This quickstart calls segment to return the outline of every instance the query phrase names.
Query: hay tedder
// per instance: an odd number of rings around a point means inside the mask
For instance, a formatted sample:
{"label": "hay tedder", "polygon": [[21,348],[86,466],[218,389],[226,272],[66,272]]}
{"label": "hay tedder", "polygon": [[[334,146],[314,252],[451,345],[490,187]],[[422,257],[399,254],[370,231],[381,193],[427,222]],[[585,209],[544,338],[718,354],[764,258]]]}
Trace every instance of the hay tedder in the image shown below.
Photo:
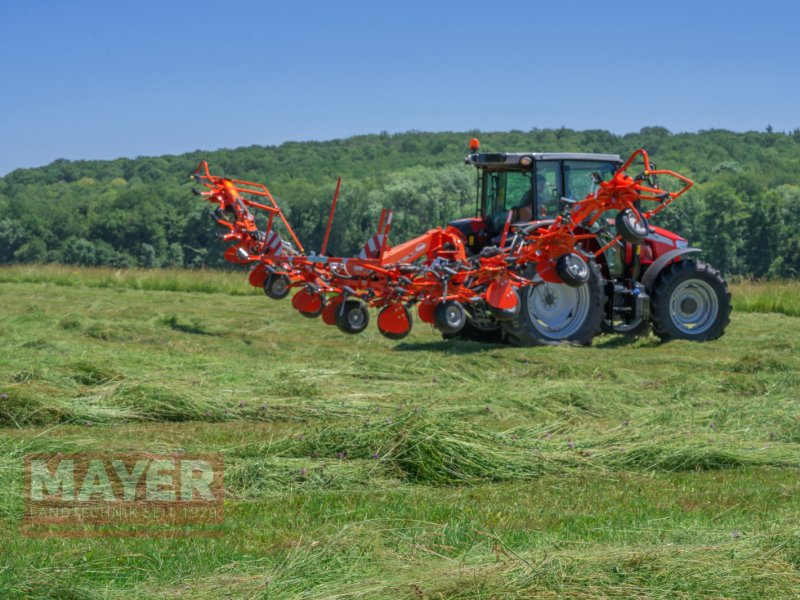
{"label": "hay tedder", "polygon": [[[431,324],[445,336],[526,345],[557,343],[589,344],[600,331],[641,336],[651,329],[663,339],[711,340],[723,335],[731,309],[729,288],[716,269],[690,257],[700,251],[676,234],[649,224],[649,220],[694,185],[692,181],[672,171],[655,169],[644,150],[636,150],[624,164],[619,156],[598,154],[480,153],[477,140],[471,140],[466,163],[477,167],[479,182],[475,217],[458,220],[397,245],[391,245],[392,210],[382,209],[376,232],[356,257],[332,257],[325,254],[341,185],[338,181],[320,253],[306,251],[266,185],[213,176],[203,160],[192,177],[206,188],[192,191],[216,206],[210,216],[221,229],[219,239],[230,244],[224,258],[233,263],[250,265],[249,282],[274,299],[283,299],[294,289],[292,304],[305,317],[316,317],[348,334],[361,333],[369,324],[370,308],[378,310],[377,327],[386,338],[401,339],[412,330],[414,305],[420,320]],[[671,180],[660,188],[659,177]],[[261,211],[261,228],[255,221]]]}

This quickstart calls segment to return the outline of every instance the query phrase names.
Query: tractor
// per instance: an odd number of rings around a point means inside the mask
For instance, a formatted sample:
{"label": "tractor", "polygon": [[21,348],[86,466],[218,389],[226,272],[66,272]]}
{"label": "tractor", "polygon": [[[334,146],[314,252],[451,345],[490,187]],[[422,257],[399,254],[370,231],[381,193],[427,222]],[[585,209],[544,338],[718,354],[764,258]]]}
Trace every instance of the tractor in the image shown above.
{"label": "tractor", "polygon": [[[600,332],[644,336],[650,329],[663,340],[678,339],[706,341],[721,337],[729,321],[732,297],[720,272],[696,257],[700,250],[675,233],[648,223],[642,216],[641,200],[633,202],[637,210],[603,214],[583,231],[594,234],[583,241],[580,248],[588,259],[589,279],[581,286],[542,280],[530,266],[527,271],[535,285],[518,288],[522,309],[511,319],[499,319],[484,305],[473,306],[460,333],[443,335],[482,341],[506,340],[516,345],[539,345],[565,342],[586,345]],[[592,195],[603,182],[609,182],[624,164],[619,155],[580,153],[481,153],[476,139],[464,163],[477,169],[476,217],[453,221],[448,225],[462,233],[468,253],[479,254],[483,248],[498,244],[509,211],[513,216],[512,231],[530,231],[551,225],[559,215],[567,214],[580,199]],[[658,183],[649,166],[635,178],[656,188]]]}

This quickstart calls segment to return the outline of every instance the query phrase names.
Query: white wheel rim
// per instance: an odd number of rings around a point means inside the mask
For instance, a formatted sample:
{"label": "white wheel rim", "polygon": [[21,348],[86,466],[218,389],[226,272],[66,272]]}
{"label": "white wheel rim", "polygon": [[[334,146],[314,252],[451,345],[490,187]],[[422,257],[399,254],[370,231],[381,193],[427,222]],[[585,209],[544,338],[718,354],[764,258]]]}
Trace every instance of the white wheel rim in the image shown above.
{"label": "white wheel rim", "polygon": [[690,279],[679,284],[672,293],[670,300],[670,318],[674,326],[683,333],[697,335],[705,332],[713,325],[719,313],[719,303],[716,294],[713,289],[707,282],[697,279]]}
{"label": "white wheel rim", "polygon": [[572,287],[565,284],[541,283],[531,288],[527,303],[530,317],[534,327],[545,336],[552,339],[565,339],[576,333],[584,323],[589,313],[590,303],[590,295],[587,283],[578,287]]}
{"label": "white wheel rim", "polygon": [[462,316],[462,311],[458,307],[454,306],[448,306],[445,311],[445,320],[449,327],[456,327],[461,324]]}
{"label": "white wheel rim", "polygon": [[644,223],[643,217],[639,217],[632,211],[629,208],[624,217],[624,218],[627,223],[630,230],[637,235],[646,236],[647,232]]}

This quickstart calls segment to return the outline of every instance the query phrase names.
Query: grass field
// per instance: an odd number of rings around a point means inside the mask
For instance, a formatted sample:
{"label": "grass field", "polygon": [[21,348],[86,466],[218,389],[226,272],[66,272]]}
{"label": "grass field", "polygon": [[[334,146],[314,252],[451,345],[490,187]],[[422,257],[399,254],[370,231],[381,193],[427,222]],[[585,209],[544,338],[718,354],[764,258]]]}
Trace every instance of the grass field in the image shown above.
{"label": "grass field", "polygon": [[[726,336],[708,345],[603,336],[590,348],[559,347],[526,349],[443,340],[420,322],[410,337],[398,343],[383,339],[374,327],[355,338],[295,314],[288,301],[274,302],[247,286],[243,273],[127,271],[14,267],[0,270],[0,336],[0,598],[381,598],[678,597],[785,598],[800,595],[800,283],[741,283],[733,286],[735,311]],[[220,538],[27,538],[18,533],[22,504],[22,456],[33,451],[223,452],[226,463],[226,518]]]}

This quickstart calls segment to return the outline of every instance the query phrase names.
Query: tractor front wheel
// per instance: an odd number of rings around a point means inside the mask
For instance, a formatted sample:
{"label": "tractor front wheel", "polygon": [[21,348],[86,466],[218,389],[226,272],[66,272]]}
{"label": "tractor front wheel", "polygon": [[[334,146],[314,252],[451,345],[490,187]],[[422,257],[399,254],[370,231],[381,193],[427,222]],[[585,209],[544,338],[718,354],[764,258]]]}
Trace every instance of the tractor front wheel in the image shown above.
{"label": "tractor front wheel", "polygon": [[681,339],[696,341],[707,341],[719,338],[723,333],[730,320],[731,306],[731,296],[727,284],[718,271],[702,261],[681,260],[667,267],[659,276],[653,288],[651,296],[651,319],[654,331],[662,340]]}
{"label": "tractor front wheel", "polygon": [[515,318],[501,323],[509,343],[519,346],[551,345],[561,343],[567,343],[579,345],[589,345],[593,337],[599,333],[605,310],[606,297],[605,292],[605,281],[599,268],[593,260],[587,264],[589,272],[588,280],[577,288],[566,284],[557,284],[546,282],[535,283],[519,289],[521,308],[519,315]]}

